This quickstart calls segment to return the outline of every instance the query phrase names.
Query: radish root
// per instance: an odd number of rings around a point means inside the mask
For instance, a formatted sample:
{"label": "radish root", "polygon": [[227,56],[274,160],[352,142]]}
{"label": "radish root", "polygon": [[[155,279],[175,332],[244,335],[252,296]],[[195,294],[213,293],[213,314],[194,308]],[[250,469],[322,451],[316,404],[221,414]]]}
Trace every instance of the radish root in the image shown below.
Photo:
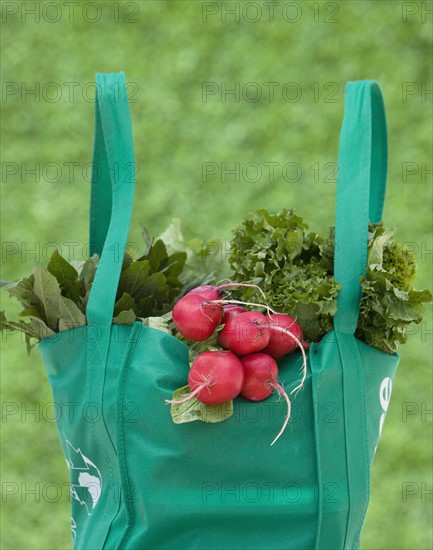
{"label": "radish root", "polygon": [[259,291],[259,292],[265,301],[267,301],[266,295],[265,294],[263,290],[257,285],[252,284],[248,283],[233,283],[229,282],[231,283],[226,283],[218,286],[217,289],[218,291],[227,288],[246,287],[253,288]]}
{"label": "radish root", "polygon": [[232,304],[243,305],[261,308],[265,308],[267,311],[269,316],[271,313],[276,314],[278,313],[267,305],[249,302],[246,302],[238,300],[231,300],[233,299],[227,300],[222,299],[220,300],[210,300],[205,303],[211,303],[221,305],[227,305]]}
{"label": "radish root", "polygon": [[301,351],[303,359],[302,372],[302,378],[300,384],[290,392],[290,395],[302,389],[306,378],[307,370],[307,359],[305,351],[303,344],[292,332],[287,329],[277,326],[273,326],[274,330],[285,334],[294,340]]}
{"label": "radish root", "polygon": [[287,404],[287,411],[285,419],[282,428],[272,442],[271,445],[272,447],[277,440],[278,440],[285,430],[289,421],[291,414],[291,402],[283,386],[276,380],[273,380],[269,382],[272,387],[278,392],[281,397],[282,395]]}
{"label": "radish root", "polygon": [[209,382],[206,380],[204,382],[193,391],[185,396],[185,397],[179,400],[166,400],[164,401],[168,404],[181,404],[185,403],[189,401],[203,389],[209,386]]}

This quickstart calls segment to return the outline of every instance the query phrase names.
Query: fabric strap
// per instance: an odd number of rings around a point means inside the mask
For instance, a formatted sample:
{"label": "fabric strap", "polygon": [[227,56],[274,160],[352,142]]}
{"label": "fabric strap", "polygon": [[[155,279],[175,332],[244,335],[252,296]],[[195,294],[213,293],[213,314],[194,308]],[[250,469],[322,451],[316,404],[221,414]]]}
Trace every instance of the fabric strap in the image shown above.
{"label": "fabric strap", "polygon": [[[86,403],[102,404],[110,342],[113,327],[112,322],[113,312],[129,228],[134,194],[134,156],[131,124],[125,78],[123,73],[117,74],[96,74],[97,92],[95,107],[95,137],[90,214],[90,254],[97,253],[100,257],[98,266],[86,309],[87,323],[86,339],[87,343],[87,363],[84,399]],[[118,482],[117,469],[118,456],[107,425],[106,411],[102,408],[102,413],[97,422],[89,422],[95,450],[102,459],[99,467],[104,470],[105,486],[114,488]],[[113,503],[110,499],[106,499],[104,514],[110,517]],[[129,348],[129,344],[125,349],[125,354]]]}
{"label": "fabric strap", "polygon": [[125,77],[123,72],[116,74],[96,74],[97,92],[95,111],[95,136],[90,213],[90,254],[100,254],[100,260],[90,294],[86,312],[89,325],[106,326],[111,325],[114,306],[129,228],[133,202],[135,177],[133,139]]}
{"label": "fabric strap", "polygon": [[378,84],[374,81],[367,81],[348,82],[345,92],[345,111],[340,138],[338,161],[338,176],[336,214],[334,267],[335,279],[342,286],[337,300],[338,310],[333,324],[338,331],[349,334],[354,334],[357,325],[361,295],[360,277],[366,274],[368,242],[368,222],[377,223],[381,221],[385,195],[387,170],[387,134],[385,112],[382,94]]}

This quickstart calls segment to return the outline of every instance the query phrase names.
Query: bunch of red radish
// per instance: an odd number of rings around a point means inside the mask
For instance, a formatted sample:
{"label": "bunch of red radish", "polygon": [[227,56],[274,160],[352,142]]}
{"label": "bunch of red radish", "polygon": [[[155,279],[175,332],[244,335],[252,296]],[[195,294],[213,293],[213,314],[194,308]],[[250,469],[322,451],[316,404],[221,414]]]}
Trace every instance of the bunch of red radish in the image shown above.
{"label": "bunch of red radish", "polygon": [[[287,402],[288,409],[284,425],[272,444],[279,438],[289,421],[291,404],[286,392],[278,381],[278,366],[276,360],[293,351],[296,347],[300,347],[304,359],[302,383],[290,393],[302,388],[306,371],[306,360],[301,327],[294,319],[286,315],[277,313],[264,305],[221,298],[220,291],[230,287],[255,285],[230,283],[218,286],[204,286],[193,289],[175,304],[172,315],[174,325],[181,335],[190,341],[199,342],[209,339],[222,324],[224,326],[218,333],[218,345],[226,351],[204,351],[193,361],[187,381],[192,393],[182,399],[168,402],[176,404],[183,403],[195,397],[205,405],[217,405],[230,401],[239,395],[251,401],[262,401],[271,395],[274,390],[281,394]],[[258,311],[245,310],[240,304],[268,309],[266,315]]]}

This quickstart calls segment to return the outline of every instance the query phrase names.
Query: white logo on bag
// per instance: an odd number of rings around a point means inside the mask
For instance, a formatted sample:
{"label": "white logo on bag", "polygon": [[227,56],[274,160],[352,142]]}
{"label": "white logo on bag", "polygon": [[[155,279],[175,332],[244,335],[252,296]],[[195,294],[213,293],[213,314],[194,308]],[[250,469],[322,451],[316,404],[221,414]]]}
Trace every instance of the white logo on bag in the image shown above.
{"label": "white logo on bag", "polygon": [[380,402],[383,411],[380,419],[379,428],[379,437],[381,434],[385,418],[389,405],[391,397],[392,389],[392,380],[390,377],[386,377],[382,382],[379,390]]}
{"label": "white logo on bag", "polygon": [[76,523],[73,517],[71,517],[71,524],[72,538],[72,542],[75,543],[76,535],[76,527],[77,529]]}
{"label": "white logo on bag", "polygon": [[[70,489],[71,497],[85,507],[88,515],[91,515],[100,498],[102,487],[102,477],[100,472],[96,465],[87,457],[82,452],[80,448],[76,448],[66,439],[67,444],[73,452],[69,452],[69,458],[65,459],[70,472],[71,480]],[[75,522],[72,517],[73,525],[73,532],[75,527]]]}
{"label": "white logo on bag", "polygon": [[[380,386],[379,393],[380,404],[382,409],[382,412],[379,423],[379,431],[378,438],[380,438],[387,411],[389,406],[392,390],[392,380],[389,376],[383,379],[383,380]],[[376,454],[377,445],[374,452]]]}

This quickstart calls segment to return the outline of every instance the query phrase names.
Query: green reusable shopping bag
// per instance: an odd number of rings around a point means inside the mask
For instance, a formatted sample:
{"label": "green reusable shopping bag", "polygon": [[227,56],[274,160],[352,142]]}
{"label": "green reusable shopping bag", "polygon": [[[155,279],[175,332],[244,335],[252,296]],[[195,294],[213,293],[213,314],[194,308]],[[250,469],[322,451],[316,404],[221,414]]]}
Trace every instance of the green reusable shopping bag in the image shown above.
{"label": "green reusable shopping bag", "polygon": [[[290,426],[273,447],[269,445],[281,426],[286,407],[274,397],[258,404],[237,397],[234,415],[224,423],[208,424],[198,422],[174,425],[165,400],[188,379],[188,348],[173,336],[141,325],[121,326],[111,324],[114,305],[133,202],[133,143],[124,74],[101,74],[97,76],[95,163],[99,171],[92,184],[90,229],[91,251],[102,255],[87,306],[88,325],[66,331],[42,341],[40,347],[58,410],[63,411],[58,421],[59,437],[70,473],[73,542],[76,548],[88,549],[111,548],[178,550],[279,549],[357,549],[368,503],[370,470],[389,402],[398,356],[384,353],[355,339],[361,292],[359,278],[366,270],[368,220],[380,222],[385,194],[387,153],[384,107],[379,85],[371,81],[347,83],[344,118],[340,142],[336,216],[335,277],[341,285],[334,330],[309,350],[306,387],[295,396]],[[300,381],[301,355],[296,353],[280,361],[280,377],[289,393]]]}

